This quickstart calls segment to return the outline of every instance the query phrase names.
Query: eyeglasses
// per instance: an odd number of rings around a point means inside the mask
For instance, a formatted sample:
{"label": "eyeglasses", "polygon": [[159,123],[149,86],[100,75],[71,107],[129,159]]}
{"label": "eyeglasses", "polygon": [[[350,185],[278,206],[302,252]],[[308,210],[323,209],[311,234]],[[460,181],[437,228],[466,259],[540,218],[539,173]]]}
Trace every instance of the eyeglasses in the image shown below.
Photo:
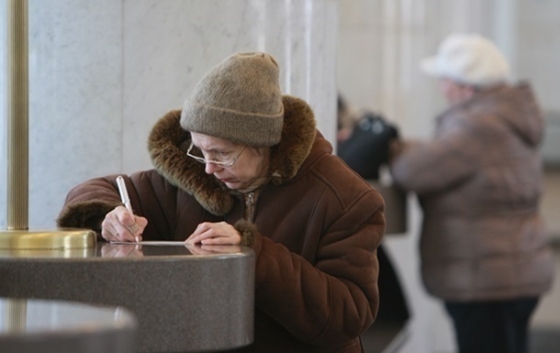
{"label": "eyeglasses", "polygon": [[[230,160],[209,159],[205,159],[202,155],[201,151],[197,147],[196,149],[191,141],[191,143],[186,154],[190,157],[199,162],[203,164],[211,163],[217,165],[221,167],[230,167],[233,165],[243,152],[246,146],[245,144],[237,156]],[[196,152],[192,152],[194,147]],[[198,155],[192,153],[194,153],[200,154]]]}

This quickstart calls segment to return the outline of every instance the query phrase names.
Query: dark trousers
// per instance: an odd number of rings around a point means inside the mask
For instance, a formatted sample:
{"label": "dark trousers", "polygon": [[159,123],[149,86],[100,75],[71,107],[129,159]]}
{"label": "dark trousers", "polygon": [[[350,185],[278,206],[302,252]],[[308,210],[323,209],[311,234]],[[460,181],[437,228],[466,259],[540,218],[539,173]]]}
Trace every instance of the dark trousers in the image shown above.
{"label": "dark trousers", "polygon": [[495,301],[461,302],[445,302],[446,309],[453,321],[459,353],[528,353],[528,328],[531,315],[538,304],[538,298],[524,298],[515,300]]}

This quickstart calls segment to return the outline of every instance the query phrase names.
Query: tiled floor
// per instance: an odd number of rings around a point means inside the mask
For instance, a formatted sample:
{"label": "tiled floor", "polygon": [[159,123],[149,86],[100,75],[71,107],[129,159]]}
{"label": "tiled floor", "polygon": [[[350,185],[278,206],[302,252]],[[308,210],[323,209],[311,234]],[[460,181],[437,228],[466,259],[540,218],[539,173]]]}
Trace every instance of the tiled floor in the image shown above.
{"label": "tiled floor", "polygon": [[552,289],[544,295],[532,319],[531,353],[560,353],[560,169],[548,171],[545,175],[545,189],[542,209],[548,224],[551,233],[556,260],[556,265],[555,280]]}
{"label": "tiled floor", "polygon": [[554,246],[556,257],[556,266],[555,281],[552,290],[543,297],[533,317],[531,333],[531,349],[530,353],[560,353],[560,244]]}
{"label": "tiled floor", "polygon": [[540,328],[542,329],[533,330],[531,336],[531,348],[530,353],[556,353],[560,352],[560,332],[558,329],[554,329]]}

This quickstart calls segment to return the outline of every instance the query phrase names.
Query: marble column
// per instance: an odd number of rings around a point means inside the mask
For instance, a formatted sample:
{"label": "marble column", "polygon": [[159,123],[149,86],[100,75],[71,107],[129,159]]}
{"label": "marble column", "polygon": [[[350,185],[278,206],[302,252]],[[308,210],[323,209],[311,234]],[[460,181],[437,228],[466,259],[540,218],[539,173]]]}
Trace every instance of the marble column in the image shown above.
{"label": "marble column", "polygon": [[7,201],[7,180],[8,176],[7,169],[8,142],[7,135],[7,129],[8,117],[7,104],[8,98],[7,83],[8,79],[7,74],[7,31],[8,27],[7,20],[7,4],[6,0],[0,0],[0,45],[3,45],[0,49],[0,228],[7,228],[7,211],[6,207]]}
{"label": "marble column", "polygon": [[[29,227],[52,227],[68,190],[83,180],[112,173],[127,173],[151,167],[146,147],[148,133],[155,121],[169,110],[178,108],[203,74],[234,51],[266,51],[277,57],[281,70],[281,87],[284,93],[298,96],[308,101],[315,112],[319,127],[329,140],[334,141],[336,113],[336,76],[337,0],[96,0],[29,0],[30,104]],[[0,152],[5,155],[5,79],[0,84]],[[0,197],[6,198],[5,172],[0,177]],[[5,202],[0,202],[0,226],[5,224]],[[5,18],[5,0],[0,1],[0,18]],[[0,30],[0,45],[5,45],[5,28]],[[0,64],[5,67],[4,51],[0,50]],[[5,170],[5,158],[0,158],[1,171]]]}

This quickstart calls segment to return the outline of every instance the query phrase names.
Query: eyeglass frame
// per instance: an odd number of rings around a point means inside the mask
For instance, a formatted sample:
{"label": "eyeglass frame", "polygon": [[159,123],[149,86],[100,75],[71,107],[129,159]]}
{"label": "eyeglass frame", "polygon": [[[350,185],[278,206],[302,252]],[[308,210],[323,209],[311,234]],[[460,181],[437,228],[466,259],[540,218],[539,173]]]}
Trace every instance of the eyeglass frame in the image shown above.
{"label": "eyeglass frame", "polygon": [[196,156],[192,154],[191,153],[192,148],[194,147],[194,143],[191,141],[190,145],[186,153],[186,155],[192,158],[196,161],[200,163],[205,164],[211,163],[224,168],[228,168],[232,166],[236,162],[243,152],[247,146],[248,145],[244,145],[239,154],[230,161],[226,162],[219,161],[213,160],[208,160],[203,157]]}

